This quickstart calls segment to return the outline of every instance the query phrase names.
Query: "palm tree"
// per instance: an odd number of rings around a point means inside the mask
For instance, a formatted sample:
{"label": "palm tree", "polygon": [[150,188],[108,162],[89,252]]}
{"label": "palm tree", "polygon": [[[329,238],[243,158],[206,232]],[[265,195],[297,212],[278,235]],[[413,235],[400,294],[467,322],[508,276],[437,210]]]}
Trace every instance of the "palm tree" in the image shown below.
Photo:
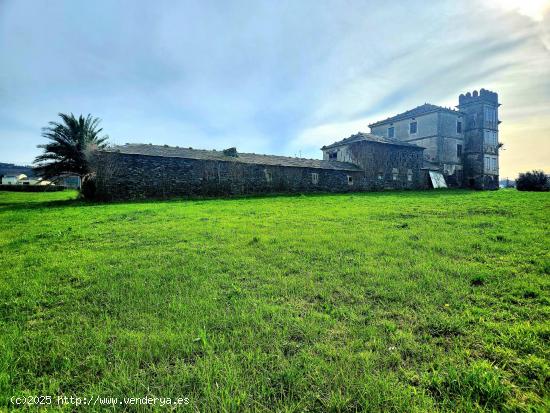
{"label": "palm tree", "polygon": [[81,115],[77,118],[72,114],[58,113],[63,122],[49,122],[49,126],[42,129],[42,136],[50,140],[47,144],[38,145],[38,147],[44,149],[44,153],[36,157],[34,161],[36,174],[46,179],[50,179],[67,175],[78,175],[81,179],[90,172],[87,157],[88,152],[93,149],[101,149],[106,147],[107,135],[99,136],[103,129],[99,127],[100,119],[92,117],[89,113],[86,118]]}

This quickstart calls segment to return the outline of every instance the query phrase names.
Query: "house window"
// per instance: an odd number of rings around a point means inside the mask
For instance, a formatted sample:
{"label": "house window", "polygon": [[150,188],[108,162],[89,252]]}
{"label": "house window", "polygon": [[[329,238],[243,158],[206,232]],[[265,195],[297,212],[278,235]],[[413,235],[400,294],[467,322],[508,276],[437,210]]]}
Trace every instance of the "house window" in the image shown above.
{"label": "house window", "polygon": [[318,173],[312,173],[311,175],[312,179],[312,183],[315,185],[319,184],[318,183],[319,177]]}
{"label": "house window", "polygon": [[394,138],[395,136],[395,130],[393,126],[388,128],[388,138]]}
{"label": "house window", "polygon": [[265,170],[265,174],[266,182],[270,183],[271,181],[272,183],[272,172]]}
{"label": "house window", "polygon": [[329,154],[329,160],[337,160],[337,152],[332,152],[330,153]]}
{"label": "house window", "polygon": [[392,171],[392,178],[395,182],[398,178],[398,170],[397,168],[393,168]]}
{"label": "house window", "polygon": [[462,121],[458,120],[460,121],[457,121],[457,124],[456,131],[459,135],[460,134],[462,133]]}
{"label": "house window", "polygon": [[381,171],[379,171],[378,176],[378,180],[383,180],[383,172]]}
{"label": "house window", "polygon": [[412,182],[413,172],[412,174],[412,169],[408,169],[407,172],[407,178],[408,182]]}
{"label": "house window", "polygon": [[410,133],[412,135],[417,133],[417,121],[412,121],[410,124],[409,134]]}
{"label": "house window", "polygon": [[457,157],[459,157],[459,159],[462,155],[462,145],[458,144],[457,145]]}
{"label": "house window", "polygon": [[353,185],[353,177],[349,175],[347,177],[348,185]]}

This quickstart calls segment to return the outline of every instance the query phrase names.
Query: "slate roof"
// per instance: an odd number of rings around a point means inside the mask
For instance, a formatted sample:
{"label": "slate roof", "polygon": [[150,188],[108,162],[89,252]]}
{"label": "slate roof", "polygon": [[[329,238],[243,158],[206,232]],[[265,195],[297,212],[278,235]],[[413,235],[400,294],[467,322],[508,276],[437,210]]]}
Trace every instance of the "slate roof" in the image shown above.
{"label": "slate roof", "polygon": [[388,123],[394,122],[405,119],[419,116],[441,111],[448,112],[455,114],[463,114],[459,111],[435,105],[428,103],[426,103],[415,108],[388,118],[387,119],[370,124],[369,127],[374,127],[382,125]]}
{"label": "slate roof", "polygon": [[358,133],[342,140],[326,146],[324,146],[320,149],[328,149],[346,144],[362,141],[372,142],[386,144],[400,146],[417,148],[418,149],[425,149],[414,144],[401,141],[394,139],[376,135],[369,133],[358,132]]}
{"label": "slate roof", "polygon": [[207,150],[145,144],[127,144],[122,146],[117,146],[104,150],[107,152],[115,152],[124,154],[163,157],[171,157],[202,160],[210,160],[262,165],[310,168],[349,171],[361,171],[360,167],[354,164],[345,162],[287,157],[271,155],[265,155],[250,153],[238,153],[237,157],[225,155],[223,151]]}

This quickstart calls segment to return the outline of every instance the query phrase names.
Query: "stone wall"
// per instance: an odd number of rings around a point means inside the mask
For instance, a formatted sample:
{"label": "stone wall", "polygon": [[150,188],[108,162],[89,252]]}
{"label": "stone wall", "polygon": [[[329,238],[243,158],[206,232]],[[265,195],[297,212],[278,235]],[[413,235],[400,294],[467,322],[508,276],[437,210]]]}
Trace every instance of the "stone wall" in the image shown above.
{"label": "stone wall", "polygon": [[[498,147],[490,146],[486,145],[485,138],[486,132],[493,131],[498,135],[498,95],[493,92],[481,89],[479,93],[476,91],[459,96],[459,109],[466,114],[465,127],[464,181],[465,185],[472,188],[481,189],[488,189],[495,190],[499,188],[499,180],[498,171],[488,171],[484,162],[484,155],[498,156]],[[489,108],[495,111],[496,117],[494,122],[489,121],[485,115],[485,108]]]}
{"label": "stone wall", "polygon": [[341,145],[325,150],[324,158],[328,159],[328,153],[337,151],[339,158],[360,166],[364,173],[364,182],[365,190],[398,189],[418,189],[426,187],[425,176],[420,172],[423,165],[423,149],[419,147],[377,143],[369,141],[360,141]]}
{"label": "stone wall", "polygon": [[371,129],[371,133],[381,136],[388,137],[388,127],[393,126],[394,128],[395,138],[402,141],[412,141],[427,137],[431,137],[438,134],[438,112],[434,112],[422,115],[419,115],[414,118],[417,123],[417,133],[411,135],[409,132],[409,126],[413,118],[412,116],[408,118],[382,124],[378,126],[373,126]]}
{"label": "stone wall", "polygon": [[[465,127],[463,116],[459,112],[453,113],[445,111],[438,111],[422,115],[416,116],[377,126],[372,127],[372,133],[384,136],[388,134],[387,130],[390,125],[395,128],[395,137],[401,141],[410,142],[425,148],[424,154],[425,166],[438,170],[443,173],[449,186],[453,187],[462,186],[462,179],[463,159],[458,156],[457,145],[461,145],[464,152],[464,133],[457,133],[457,121],[462,120],[462,132]],[[409,124],[414,119],[417,123],[418,132],[413,135],[409,134]]]}
{"label": "stone wall", "polygon": [[[352,171],[280,166],[270,166],[227,161],[205,160],[116,153],[117,152],[102,152],[97,154],[95,162],[96,182],[96,199],[114,200],[203,196],[222,196],[248,194],[312,192],[340,192],[361,191],[368,188],[364,173],[359,171]],[[319,175],[316,183],[312,174]]]}

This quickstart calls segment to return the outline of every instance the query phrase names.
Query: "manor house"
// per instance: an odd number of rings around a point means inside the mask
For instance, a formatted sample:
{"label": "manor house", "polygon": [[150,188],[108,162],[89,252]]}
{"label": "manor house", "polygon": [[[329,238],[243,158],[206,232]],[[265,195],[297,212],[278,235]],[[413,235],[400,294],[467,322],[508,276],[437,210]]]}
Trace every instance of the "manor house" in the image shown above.
{"label": "manor house", "polygon": [[498,189],[498,97],[496,93],[483,89],[460,95],[457,110],[426,104],[370,125],[370,133],[359,133],[322,148],[323,160],[307,159],[238,152],[235,147],[221,151],[142,144],[128,144],[99,151],[94,163],[96,195],[97,199],[123,199],[162,198],[184,196],[205,196],[289,192],[342,192],[393,189],[418,189],[444,186],[483,189]]}

